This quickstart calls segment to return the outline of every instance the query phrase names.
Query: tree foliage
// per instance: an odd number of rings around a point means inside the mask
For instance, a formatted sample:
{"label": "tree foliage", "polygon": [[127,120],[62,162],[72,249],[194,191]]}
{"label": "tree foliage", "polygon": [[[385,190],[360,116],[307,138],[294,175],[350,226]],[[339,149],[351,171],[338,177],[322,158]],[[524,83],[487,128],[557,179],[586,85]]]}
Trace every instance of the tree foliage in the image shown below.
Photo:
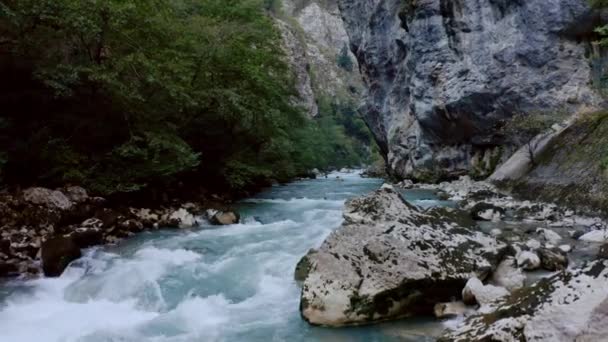
{"label": "tree foliage", "polygon": [[0,164],[4,181],[11,184],[43,183],[49,185],[71,183],[82,184],[103,194],[139,190],[149,185],[170,184],[176,180],[192,180],[227,191],[240,191],[274,179],[287,179],[311,167],[328,168],[336,159],[318,151],[327,147],[318,145],[320,141],[340,141],[345,133],[333,122],[310,122],[290,100],[294,92],[289,70],[283,59],[279,33],[265,10],[272,2],[260,0],[0,0],[0,62],[0,105],[3,109],[0,122]]}

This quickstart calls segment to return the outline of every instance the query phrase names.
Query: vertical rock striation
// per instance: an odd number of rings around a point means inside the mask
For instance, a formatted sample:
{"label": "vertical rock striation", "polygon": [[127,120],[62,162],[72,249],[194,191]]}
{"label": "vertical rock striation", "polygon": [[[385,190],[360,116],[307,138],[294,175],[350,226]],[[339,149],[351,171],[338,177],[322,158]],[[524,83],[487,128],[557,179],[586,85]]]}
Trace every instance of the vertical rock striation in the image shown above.
{"label": "vertical rock striation", "polygon": [[362,112],[387,158],[390,169],[396,176],[434,179],[459,175],[481,166],[490,170],[495,162],[495,153],[503,141],[497,131],[497,124],[516,113],[534,113],[559,111],[576,112],[584,108],[596,106],[601,100],[590,87],[589,41],[598,18],[584,0],[340,0],[340,7],[350,40],[351,48],[357,59],[368,92]]}

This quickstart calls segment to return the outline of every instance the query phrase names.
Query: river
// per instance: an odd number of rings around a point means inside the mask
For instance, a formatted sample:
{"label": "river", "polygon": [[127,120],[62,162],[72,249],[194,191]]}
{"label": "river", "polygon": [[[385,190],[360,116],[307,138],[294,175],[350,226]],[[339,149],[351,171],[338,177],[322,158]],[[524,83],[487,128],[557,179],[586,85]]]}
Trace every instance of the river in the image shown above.
{"label": "river", "polygon": [[[191,230],[169,230],[144,233],[117,246],[99,247],[88,250],[83,258],[72,263],[60,278],[11,281],[0,285],[0,342],[52,342],[219,341],[432,341],[445,325],[431,319],[409,320],[366,327],[335,329],[312,327],[301,320],[299,313],[299,289],[292,276],[296,263],[309,249],[320,245],[326,236],[341,224],[344,200],[378,189],[382,180],[362,178],[356,173],[332,173],[327,178],[299,181],[283,186],[276,186],[238,204],[243,219],[241,224],[219,228],[206,226]],[[407,200],[426,206],[435,204],[427,192],[406,192]]]}

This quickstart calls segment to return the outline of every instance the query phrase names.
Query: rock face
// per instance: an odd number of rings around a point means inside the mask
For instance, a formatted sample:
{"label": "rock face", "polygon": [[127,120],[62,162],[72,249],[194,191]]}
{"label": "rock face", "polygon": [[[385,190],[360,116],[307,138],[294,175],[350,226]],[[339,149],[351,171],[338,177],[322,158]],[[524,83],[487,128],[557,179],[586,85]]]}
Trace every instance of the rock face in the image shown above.
{"label": "rock face", "polygon": [[547,148],[537,158],[537,163],[530,171],[516,179],[506,182],[500,182],[496,183],[507,188],[523,197],[554,202],[585,212],[608,214],[608,177],[605,171],[607,154],[606,147],[608,143],[608,112],[598,112],[582,116],[557,136]]}
{"label": "rock face", "polygon": [[283,46],[294,75],[298,96],[295,102],[303,107],[311,117],[317,116],[319,109],[318,104],[322,97],[327,97],[339,102],[357,99],[362,87],[362,83],[355,56],[347,49],[348,56],[354,64],[352,70],[346,70],[338,66],[337,59],[343,48],[348,46],[348,38],[337,2],[339,0],[281,0],[283,14],[275,17],[283,38]]}
{"label": "rock face", "polygon": [[530,288],[523,288],[506,297],[488,312],[475,315],[467,319],[454,331],[447,333],[439,340],[443,342],[494,341],[500,342],[531,341],[603,341],[608,334],[608,286],[608,261],[594,261],[582,269],[564,271],[550,278],[542,280]]}
{"label": "rock face", "polygon": [[365,197],[349,201],[346,205],[344,224],[327,238],[321,247],[306,256],[306,271],[298,274],[301,279],[305,275],[301,297],[301,311],[304,319],[314,325],[337,326],[356,324],[363,324],[415,314],[432,314],[435,304],[447,302],[459,297],[466,282],[473,277],[485,278],[496,266],[506,247],[489,236],[469,229],[457,223],[459,215],[470,221],[467,214],[448,209],[426,211],[408,204],[390,185],[383,188]]}
{"label": "rock face", "polygon": [[397,176],[423,179],[448,177],[479,169],[491,171],[497,162],[497,146],[504,144],[495,127],[498,123],[516,113],[527,113],[561,111],[575,112],[585,107],[595,106],[601,101],[590,87],[590,64],[585,54],[597,14],[591,11],[587,0],[434,0],[414,1],[392,0],[340,0],[340,6],[353,51],[357,58],[367,90],[366,102],[362,111],[388,161],[390,170]]}

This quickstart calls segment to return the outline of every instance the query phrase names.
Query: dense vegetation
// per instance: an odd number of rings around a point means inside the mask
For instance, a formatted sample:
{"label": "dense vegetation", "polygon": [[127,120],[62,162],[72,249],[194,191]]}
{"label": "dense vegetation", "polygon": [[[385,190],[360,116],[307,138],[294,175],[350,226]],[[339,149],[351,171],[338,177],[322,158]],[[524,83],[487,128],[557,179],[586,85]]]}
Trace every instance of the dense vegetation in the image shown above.
{"label": "dense vegetation", "polygon": [[4,185],[47,185],[80,184],[100,194],[130,192],[152,187],[169,187],[177,182],[204,185],[212,191],[237,192],[254,188],[271,180],[286,180],[313,168],[324,169],[358,165],[369,155],[370,137],[350,104],[325,103],[319,119],[310,121],[293,103],[294,87],[280,45],[280,36],[266,10],[275,1],[257,0],[0,0],[0,105],[3,110],[0,119],[0,170]]}

